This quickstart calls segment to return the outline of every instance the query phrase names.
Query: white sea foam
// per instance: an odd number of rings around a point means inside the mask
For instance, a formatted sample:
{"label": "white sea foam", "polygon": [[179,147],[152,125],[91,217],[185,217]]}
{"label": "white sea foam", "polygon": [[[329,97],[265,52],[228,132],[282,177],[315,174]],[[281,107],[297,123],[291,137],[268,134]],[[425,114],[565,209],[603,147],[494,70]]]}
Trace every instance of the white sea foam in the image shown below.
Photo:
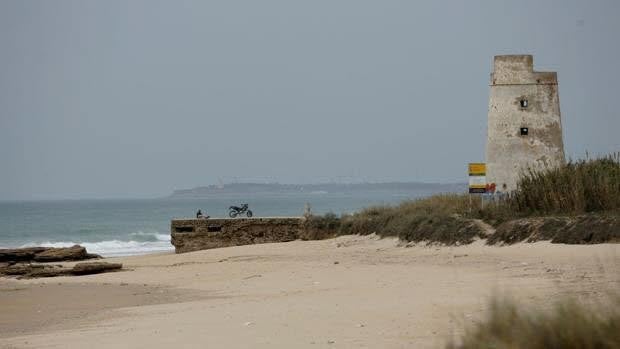
{"label": "white sea foam", "polygon": [[131,238],[137,241],[150,241],[154,242],[159,241],[163,241],[170,242],[170,234],[150,233],[139,231],[137,232],[129,234]]}
{"label": "white sea foam", "polygon": [[95,242],[74,242],[70,241],[56,242],[29,243],[22,246],[23,247],[39,246],[48,247],[69,247],[77,244],[86,248],[89,253],[94,253],[106,257],[111,257],[137,255],[160,252],[172,251],[174,249],[170,242],[170,236],[166,234],[137,232],[129,235],[133,237],[140,237],[139,239],[126,241],[116,240],[110,240]]}

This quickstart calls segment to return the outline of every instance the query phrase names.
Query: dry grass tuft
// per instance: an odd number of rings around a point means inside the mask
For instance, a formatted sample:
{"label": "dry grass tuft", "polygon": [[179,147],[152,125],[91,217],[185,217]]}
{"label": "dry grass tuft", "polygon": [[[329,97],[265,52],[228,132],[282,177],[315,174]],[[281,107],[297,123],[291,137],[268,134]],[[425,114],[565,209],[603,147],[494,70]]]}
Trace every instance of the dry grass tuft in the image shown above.
{"label": "dry grass tuft", "polygon": [[364,235],[375,233],[384,237],[389,236],[398,237],[402,240],[415,242],[424,241],[433,243],[456,244],[464,244],[472,242],[475,238],[484,234],[471,218],[464,217],[469,210],[469,199],[466,195],[456,194],[445,194],[417,200],[404,202],[397,206],[379,206],[367,208],[356,214],[342,216],[338,221],[333,214],[312,217],[309,221],[313,228],[329,230],[337,235],[355,234]]}
{"label": "dry grass tuft", "polygon": [[620,348],[620,296],[614,296],[607,306],[587,306],[570,299],[559,301],[551,310],[531,309],[522,309],[514,301],[494,299],[487,319],[467,330],[458,345],[451,343],[446,347],[452,349],[488,348],[533,349],[553,349],[590,348],[595,349]]}

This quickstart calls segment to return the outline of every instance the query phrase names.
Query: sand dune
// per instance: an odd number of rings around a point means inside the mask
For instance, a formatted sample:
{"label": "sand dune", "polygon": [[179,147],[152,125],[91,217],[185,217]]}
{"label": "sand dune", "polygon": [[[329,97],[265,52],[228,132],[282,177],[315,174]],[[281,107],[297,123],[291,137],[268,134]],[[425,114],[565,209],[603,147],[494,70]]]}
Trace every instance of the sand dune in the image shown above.
{"label": "sand dune", "polygon": [[123,272],[77,277],[29,280],[0,280],[0,347],[13,348],[296,348],[365,348],[440,347],[445,341],[462,332],[463,327],[484,315],[489,297],[495,294],[510,295],[524,302],[547,307],[560,295],[572,295],[588,302],[595,302],[620,285],[620,244],[610,244],[582,246],[539,243],[499,247],[487,247],[481,242],[458,247],[401,246],[395,239],[380,239],[374,236],[346,236],[324,241],[295,241],[286,243],[244,246],[180,254],[165,254],[109,259],[122,262],[128,270]]}

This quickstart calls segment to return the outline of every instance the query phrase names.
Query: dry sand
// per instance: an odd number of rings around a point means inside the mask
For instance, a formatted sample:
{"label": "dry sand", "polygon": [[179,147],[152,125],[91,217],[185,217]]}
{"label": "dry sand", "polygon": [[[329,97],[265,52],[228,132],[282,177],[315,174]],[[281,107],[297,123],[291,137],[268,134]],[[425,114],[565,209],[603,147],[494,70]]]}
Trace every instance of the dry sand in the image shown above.
{"label": "dry sand", "polygon": [[620,288],[620,243],[583,246],[550,244],[545,242],[501,247],[484,246],[482,242],[458,247],[399,246],[397,240],[374,237],[346,236],[324,241],[297,241],[286,243],[234,247],[176,255],[164,254],[110,259],[123,262],[128,271],[88,276],[30,280],[0,279],[0,348],[374,348],[436,348],[462,333],[465,326],[483,317],[491,295],[509,295],[526,304],[548,307],[560,296],[572,295],[586,302],[596,302],[605,298],[607,292]]}

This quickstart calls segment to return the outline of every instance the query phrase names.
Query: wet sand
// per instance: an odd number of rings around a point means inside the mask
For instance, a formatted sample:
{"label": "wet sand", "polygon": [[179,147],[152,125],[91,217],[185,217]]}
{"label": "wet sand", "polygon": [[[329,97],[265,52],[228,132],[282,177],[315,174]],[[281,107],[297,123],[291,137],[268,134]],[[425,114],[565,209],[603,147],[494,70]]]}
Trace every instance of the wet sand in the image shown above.
{"label": "wet sand", "polygon": [[30,280],[0,279],[0,348],[167,348],[171,347],[196,348],[212,347],[245,348],[364,348],[441,347],[445,341],[462,333],[463,327],[483,317],[491,295],[509,295],[525,303],[547,308],[559,297],[572,296],[586,302],[596,302],[620,287],[620,244],[579,246],[550,244],[546,242],[501,247],[486,246],[481,242],[459,247],[412,246],[404,248],[397,240],[373,237],[346,236],[324,241],[304,241],[235,247],[181,254],[164,254],[109,259],[123,262],[128,271],[88,276]]}
{"label": "wet sand", "polygon": [[132,307],[146,305],[172,303],[178,300],[199,299],[199,295],[191,291],[182,291],[166,288],[150,287],[146,285],[132,285],[125,283],[114,284],[76,283],[71,282],[67,283],[57,282],[52,278],[39,283],[25,284],[9,282],[0,284],[0,338],[11,335],[20,334],[29,334],[79,326],[89,321],[93,324],[99,316],[107,311],[127,307]]}

